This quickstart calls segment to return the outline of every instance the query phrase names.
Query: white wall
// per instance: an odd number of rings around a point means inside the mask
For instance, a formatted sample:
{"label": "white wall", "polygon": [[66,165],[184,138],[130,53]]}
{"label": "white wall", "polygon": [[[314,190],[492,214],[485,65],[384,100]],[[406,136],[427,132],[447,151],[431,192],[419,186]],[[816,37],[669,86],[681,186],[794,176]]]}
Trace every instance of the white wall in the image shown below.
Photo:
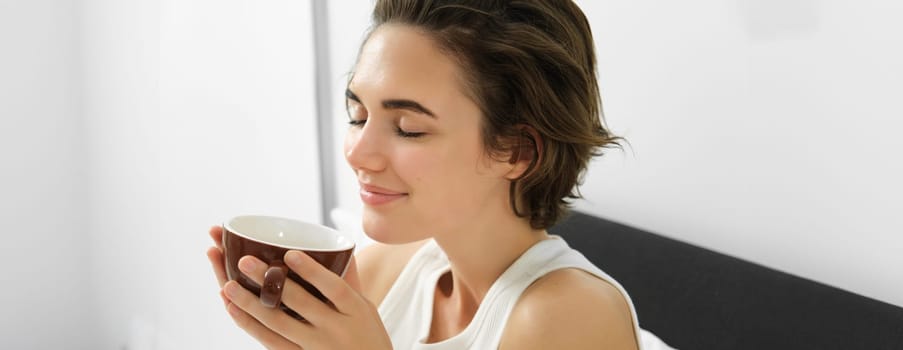
{"label": "white wall", "polygon": [[895,136],[902,126],[903,107],[897,101],[903,90],[903,48],[900,44],[902,4],[890,1],[747,0],[670,2],[669,1],[579,1],[592,23],[597,43],[605,113],[614,131],[628,138],[632,146],[593,164],[583,188],[588,199],[579,207],[597,214],[895,304],[903,306],[903,220],[897,212],[903,207],[903,164],[900,160],[903,140]]}
{"label": "white wall", "polygon": [[164,208],[161,222],[163,251],[183,259],[164,259],[162,265],[174,282],[163,288],[160,303],[170,306],[160,319],[168,340],[161,349],[211,348],[242,349],[251,347],[237,340],[251,338],[235,327],[223,312],[204,252],[209,243],[206,233],[208,225],[221,223],[229,215],[256,213],[287,216],[315,222],[321,219],[314,85],[313,39],[310,1],[170,1],[164,2],[161,57],[161,132],[167,136],[161,147],[161,202]]}
{"label": "white wall", "polygon": [[98,307],[91,313],[90,322],[100,328],[101,333],[95,340],[100,349],[149,349],[130,342],[130,338],[151,340],[157,318],[161,273],[156,272],[155,263],[161,256],[157,237],[160,231],[159,170],[158,152],[160,137],[156,119],[159,115],[158,62],[159,48],[157,28],[160,7],[148,1],[87,0],[82,5],[83,96],[84,126],[89,170],[87,211],[92,242],[92,268],[90,278],[93,296]]}
{"label": "white wall", "polygon": [[260,346],[233,324],[223,310],[215,281],[204,253],[210,244],[206,231],[236,213],[263,213],[319,222],[321,217],[315,107],[310,2],[100,0],[0,2],[0,158],[4,165],[0,177],[0,217],[7,225],[2,234],[5,244],[2,300],[8,301],[0,319],[0,337],[8,348],[127,349],[255,348]]}
{"label": "white wall", "polygon": [[87,136],[89,140],[91,205],[91,226],[96,248],[93,264],[95,294],[100,305],[98,319],[103,331],[98,348],[115,349],[240,349],[260,347],[235,326],[223,310],[216,283],[204,253],[210,242],[206,230],[233,215],[256,212],[320,221],[320,202],[314,111],[312,41],[309,1],[207,1],[95,0],[84,3]]}
{"label": "white wall", "polygon": [[88,292],[87,277],[89,246],[87,238],[84,182],[85,170],[79,108],[78,45],[78,9],[75,2],[63,0],[36,0],[32,1],[0,1],[0,165],[0,216],[3,253],[0,258],[4,271],[0,280],[0,300],[4,301],[0,315],[0,335],[5,349],[29,349],[92,348],[97,334],[95,325],[88,321],[94,308]]}
{"label": "white wall", "polygon": [[[583,1],[578,1],[591,22],[596,40],[604,107],[610,127],[631,142],[624,152],[614,151],[592,165],[582,189],[587,199],[578,203],[579,209],[889,302],[903,306],[903,236],[903,219],[895,212],[903,208],[903,164],[900,160],[903,141],[894,134],[903,126],[900,103],[903,54],[899,42],[901,6],[899,2],[872,0],[858,2],[801,0],[669,1]],[[331,42],[337,92],[345,85],[343,74],[353,63],[371,8],[358,1],[330,1]],[[338,204],[346,215],[360,211],[355,180],[337,150]],[[335,95],[333,108],[336,116],[335,149],[339,150],[346,125],[341,94]]]}

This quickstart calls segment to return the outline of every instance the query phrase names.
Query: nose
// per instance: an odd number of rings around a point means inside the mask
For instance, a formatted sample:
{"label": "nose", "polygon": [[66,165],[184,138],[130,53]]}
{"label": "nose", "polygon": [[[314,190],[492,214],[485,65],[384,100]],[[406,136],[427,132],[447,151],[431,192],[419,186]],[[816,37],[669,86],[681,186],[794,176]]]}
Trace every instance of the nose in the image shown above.
{"label": "nose", "polygon": [[373,173],[377,173],[382,171],[386,168],[387,160],[385,153],[385,140],[380,136],[376,127],[372,123],[368,123],[359,128],[350,128],[346,134],[344,145],[344,153],[347,162],[355,172],[363,171]]}

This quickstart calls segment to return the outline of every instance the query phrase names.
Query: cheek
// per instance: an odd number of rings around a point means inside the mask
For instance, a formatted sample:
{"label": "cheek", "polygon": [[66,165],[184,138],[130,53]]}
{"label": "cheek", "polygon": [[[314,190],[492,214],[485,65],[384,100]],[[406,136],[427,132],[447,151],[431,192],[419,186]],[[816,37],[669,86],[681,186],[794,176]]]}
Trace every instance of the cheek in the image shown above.
{"label": "cheek", "polygon": [[472,147],[463,147],[461,143],[451,143],[425,149],[400,149],[394,158],[395,162],[393,168],[411,187],[421,191],[422,199],[432,202],[439,201],[444,202],[467,195],[469,189],[473,190],[474,183],[480,175],[476,173],[478,159],[474,155],[479,153]]}
{"label": "cheek", "polygon": [[428,185],[431,183],[435,184],[436,177],[442,175],[444,163],[442,161],[443,157],[439,154],[424,149],[412,148],[399,148],[393,158],[393,170],[413,187]]}

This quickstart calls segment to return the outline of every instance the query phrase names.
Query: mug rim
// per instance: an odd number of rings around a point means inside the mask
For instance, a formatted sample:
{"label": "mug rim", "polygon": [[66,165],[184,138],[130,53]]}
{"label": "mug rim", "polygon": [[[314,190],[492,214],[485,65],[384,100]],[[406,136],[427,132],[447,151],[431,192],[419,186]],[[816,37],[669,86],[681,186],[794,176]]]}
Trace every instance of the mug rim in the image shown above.
{"label": "mug rim", "polygon": [[[250,215],[243,215],[233,216],[223,223],[224,234],[228,233],[236,235],[248,240],[262,244],[292,250],[297,250],[309,252],[341,252],[353,249],[357,244],[347,235],[342,232],[327,226],[281,216],[263,215],[258,215],[252,214]],[[247,218],[273,220],[271,219],[287,221],[304,226],[312,227],[330,234],[338,238],[340,243],[343,239],[348,244],[340,245],[335,248],[315,248],[292,246],[276,243],[263,241],[247,235],[233,228],[232,224],[235,220]]]}

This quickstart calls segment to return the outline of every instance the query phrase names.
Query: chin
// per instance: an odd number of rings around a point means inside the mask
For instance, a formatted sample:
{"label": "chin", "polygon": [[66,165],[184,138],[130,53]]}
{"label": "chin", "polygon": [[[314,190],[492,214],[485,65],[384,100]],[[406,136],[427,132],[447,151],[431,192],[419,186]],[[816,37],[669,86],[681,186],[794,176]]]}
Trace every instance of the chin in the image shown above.
{"label": "chin", "polygon": [[422,232],[411,232],[408,222],[403,223],[398,220],[392,220],[383,215],[370,211],[365,208],[362,217],[362,228],[364,233],[371,239],[377,242],[385,244],[401,244],[413,242],[427,238]]}

